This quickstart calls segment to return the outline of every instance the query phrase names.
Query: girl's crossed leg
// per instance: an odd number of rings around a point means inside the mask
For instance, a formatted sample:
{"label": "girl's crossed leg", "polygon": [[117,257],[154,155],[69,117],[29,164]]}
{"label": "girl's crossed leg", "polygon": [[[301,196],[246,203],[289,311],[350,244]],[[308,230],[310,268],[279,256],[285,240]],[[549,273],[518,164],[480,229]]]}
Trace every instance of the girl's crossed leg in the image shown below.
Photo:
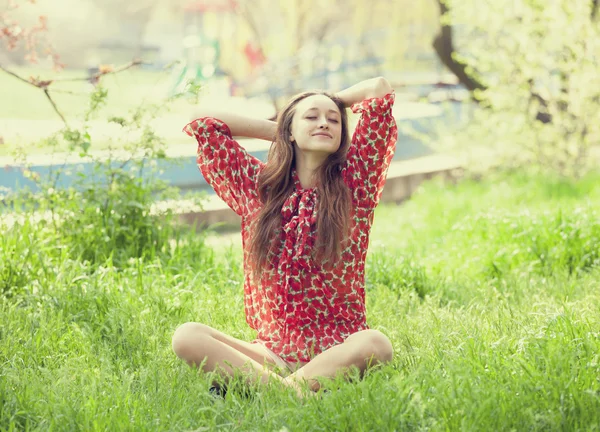
{"label": "girl's crossed leg", "polygon": [[330,348],[318,355],[305,365],[289,376],[285,380],[307,381],[312,391],[320,390],[319,377],[333,378],[340,374],[346,376],[352,368],[357,368],[361,375],[370,367],[391,362],[393,355],[393,348],[389,339],[378,330],[368,329],[350,335],[343,343]]}
{"label": "girl's crossed leg", "polygon": [[210,327],[199,323],[185,323],[174,332],[172,343],[173,349],[177,356],[192,366],[196,367],[202,364],[204,371],[221,371],[227,376],[232,376],[235,369],[248,373],[251,378],[259,377],[264,384],[272,378],[296,390],[302,396],[301,382],[306,381],[314,392],[319,389],[318,377],[332,378],[341,373],[346,373],[355,366],[362,373],[370,366],[391,361],[393,354],[392,346],[388,338],[377,330],[366,330],[358,332],[348,337],[344,343],[333,347],[320,354],[309,362],[298,364],[298,370],[285,378],[275,373],[268,366],[277,365],[265,347],[257,343],[250,343],[236,339]]}
{"label": "girl's crossed leg", "polygon": [[172,339],[172,348],[177,356],[193,367],[201,366],[205,372],[215,371],[227,378],[233,376],[236,370],[246,373],[252,379],[259,378],[264,384],[271,379],[279,381],[286,385],[299,389],[295,382],[284,381],[282,377],[271,370],[276,364],[267,351],[261,344],[254,344],[237,339],[203,324],[192,322],[188,322],[177,328]]}

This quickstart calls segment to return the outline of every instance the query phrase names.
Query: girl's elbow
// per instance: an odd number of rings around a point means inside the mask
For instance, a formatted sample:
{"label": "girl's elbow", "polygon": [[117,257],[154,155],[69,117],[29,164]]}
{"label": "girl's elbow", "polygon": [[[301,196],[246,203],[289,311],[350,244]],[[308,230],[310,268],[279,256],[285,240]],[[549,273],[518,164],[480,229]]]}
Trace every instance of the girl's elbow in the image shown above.
{"label": "girl's elbow", "polygon": [[378,77],[373,79],[371,87],[367,98],[382,98],[391,92],[392,88],[390,84],[386,78],[382,77]]}
{"label": "girl's elbow", "polygon": [[377,95],[377,97],[383,97],[388,94],[392,91],[392,88],[389,82],[386,78],[382,77],[378,77],[377,79],[376,77],[376,82],[375,91]]}

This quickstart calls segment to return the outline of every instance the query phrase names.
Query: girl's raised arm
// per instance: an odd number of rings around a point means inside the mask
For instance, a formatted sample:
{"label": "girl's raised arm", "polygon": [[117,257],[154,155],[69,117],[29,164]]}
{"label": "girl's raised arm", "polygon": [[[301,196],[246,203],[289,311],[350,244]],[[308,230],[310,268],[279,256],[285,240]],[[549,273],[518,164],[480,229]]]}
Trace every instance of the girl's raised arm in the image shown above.
{"label": "girl's raised arm", "polygon": [[202,110],[196,113],[200,116],[184,127],[184,132],[195,138],[198,144],[197,156],[197,164],[205,179],[220,197],[238,214],[242,217],[252,211],[258,201],[257,182],[259,173],[263,166],[262,162],[247,152],[233,137],[234,135],[243,137],[272,140],[275,134],[275,123],[270,121],[245,117],[231,113]]}
{"label": "girl's raised arm", "polygon": [[382,98],[392,92],[392,87],[386,79],[382,77],[377,77],[360,82],[348,88],[337,93],[336,94],[344,103],[346,107],[350,107],[355,104],[367,99],[376,98]]}
{"label": "girl's raised arm", "polygon": [[353,134],[343,173],[345,180],[352,192],[356,205],[365,208],[375,208],[378,203],[385,183],[387,171],[395,152],[397,136],[397,127],[392,112],[395,95],[391,86],[385,78],[380,77],[361,82],[337,94],[347,107],[351,107],[354,113],[359,113],[360,117]]}
{"label": "girl's raised arm", "polygon": [[205,118],[207,117],[219,119],[228,126],[231,132],[232,136],[248,138],[261,139],[271,141],[274,139],[276,132],[276,122],[264,119],[249,117],[240,115],[222,110],[215,110],[206,108],[195,111],[195,118]]}

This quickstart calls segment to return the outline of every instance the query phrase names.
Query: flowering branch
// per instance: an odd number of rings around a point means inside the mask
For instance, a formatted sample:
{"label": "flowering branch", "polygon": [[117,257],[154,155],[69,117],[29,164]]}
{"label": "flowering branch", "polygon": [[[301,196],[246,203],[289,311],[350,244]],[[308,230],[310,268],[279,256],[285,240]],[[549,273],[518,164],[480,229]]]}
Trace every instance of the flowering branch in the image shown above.
{"label": "flowering branch", "polygon": [[[51,59],[56,70],[64,69],[64,65],[59,61],[60,57],[55,51],[51,43],[47,40],[46,35],[48,31],[48,21],[46,15],[40,15],[36,24],[28,28],[24,28],[12,17],[12,13],[22,6],[17,0],[9,0],[7,8],[0,15],[0,40],[4,40],[6,47],[8,51],[15,51],[22,42],[26,52],[25,59],[32,64],[37,64],[40,56],[43,55]],[[35,4],[37,0],[19,0],[22,2],[26,1],[31,4]]]}

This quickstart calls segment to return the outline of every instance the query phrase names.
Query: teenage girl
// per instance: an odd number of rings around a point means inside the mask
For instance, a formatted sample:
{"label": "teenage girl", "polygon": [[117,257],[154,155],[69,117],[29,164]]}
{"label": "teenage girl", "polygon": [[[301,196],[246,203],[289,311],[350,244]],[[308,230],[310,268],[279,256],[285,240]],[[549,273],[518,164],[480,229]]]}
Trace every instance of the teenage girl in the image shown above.
{"label": "teenage girl", "polygon": [[[216,371],[228,378],[237,368],[264,382],[275,379],[301,392],[304,383],[313,391],[319,391],[318,377],[333,377],[354,367],[363,372],[371,365],[392,361],[393,350],[389,339],[382,333],[367,326],[365,312],[365,261],[373,215],[385,182],[387,169],[393,157],[397,138],[397,129],[392,113],[394,93],[386,78],[373,78],[359,83],[336,94],[313,91],[295,96],[281,112],[276,122],[248,118],[224,112],[206,112],[183,129],[198,142],[198,165],[206,180],[220,197],[242,218],[242,236],[244,256],[244,298],[247,323],[257,332],[257,338],[251,343],[234,338],[206,325],[192,322],[181,325],[173,335],[172,344],[175,354],[192,366],[200,366],[206,371]],[[272,140],[267,162],[263,163],[249,154],[234,140],[233,136]],[[346,110],[350,108],[361,116],[351,139],[349,135]]]}

